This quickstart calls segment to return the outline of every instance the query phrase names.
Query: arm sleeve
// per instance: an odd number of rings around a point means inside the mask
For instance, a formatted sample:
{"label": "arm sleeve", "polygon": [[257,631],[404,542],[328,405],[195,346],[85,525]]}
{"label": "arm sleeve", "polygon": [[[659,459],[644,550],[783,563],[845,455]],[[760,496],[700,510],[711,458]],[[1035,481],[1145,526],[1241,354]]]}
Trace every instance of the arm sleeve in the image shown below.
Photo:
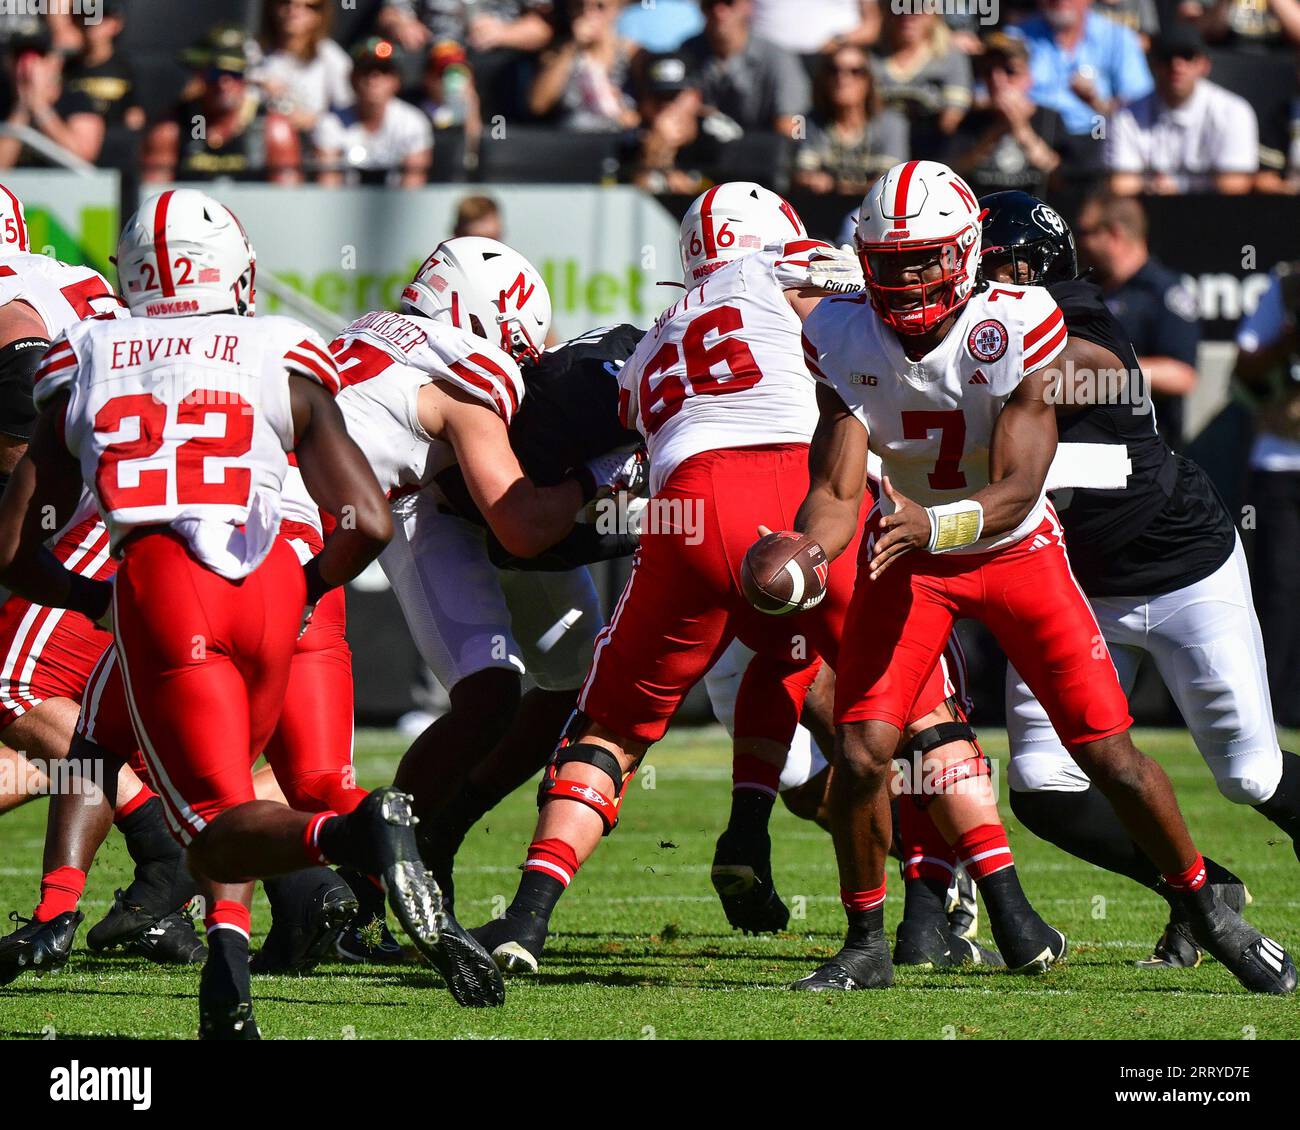
{"label": "arm sleeve", "polygon": [[509,554],[489,530],[487,544],[490,559],[497,568],[526,571],[559,572],[598,562],[628,556],[637,550],[638,537],[633,533],[601,534],[594,525],[579,522],[562,540],[533,558],[518,558]]}
{"label": "arm sleeve", "polygon": [[36,372],[50,344],[46,338],[29,337],[16,340],[0,348],[0,433],[13,438],[26,441],[30,440],[37,414],[33,399],[33,389]]}

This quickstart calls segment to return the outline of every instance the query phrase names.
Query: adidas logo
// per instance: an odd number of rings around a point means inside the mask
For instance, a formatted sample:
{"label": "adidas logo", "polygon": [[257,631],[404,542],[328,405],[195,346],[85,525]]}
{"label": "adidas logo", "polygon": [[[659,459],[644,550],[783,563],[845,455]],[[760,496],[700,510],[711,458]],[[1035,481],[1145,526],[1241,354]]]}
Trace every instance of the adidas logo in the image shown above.
{"label": "adidas logo", "polygon": [[1279,945],[1271,939],[1262,935],[1257,944],[1257,952],[1262,959],[1280,974],[1282,970],[1285,953]]}
{"label": "adidas logo", "polygon": [[968,382],[969,385],[988,385],[989,381],[985,374],[980,369],[976,369],[973,375]]}
{"label": "adidas logo", "polygon": [[1030,545],[1030,551],[1037,550],[1051,545],[1051,540],[1043,534],[1037,534],[1034,538]]}

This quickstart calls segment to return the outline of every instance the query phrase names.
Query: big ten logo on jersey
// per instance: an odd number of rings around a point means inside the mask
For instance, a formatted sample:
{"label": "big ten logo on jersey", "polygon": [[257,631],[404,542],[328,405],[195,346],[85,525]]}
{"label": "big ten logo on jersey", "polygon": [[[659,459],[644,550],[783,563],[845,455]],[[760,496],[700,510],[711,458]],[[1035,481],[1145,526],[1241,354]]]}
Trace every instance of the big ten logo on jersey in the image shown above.
{"label": "big ten logo on jersey", "polygon": [[[643,433],[649,437],[680,411],[689,397],[737,392],[752,388],[761,380],[763,375],[748,345],[735,334],[744,329],[742,310],[734,306],[724,305],[703,310],[689,319],[679,342],[664,341],[642,370],[638,392]],[[669,333],[677,327],[668,326]]]}

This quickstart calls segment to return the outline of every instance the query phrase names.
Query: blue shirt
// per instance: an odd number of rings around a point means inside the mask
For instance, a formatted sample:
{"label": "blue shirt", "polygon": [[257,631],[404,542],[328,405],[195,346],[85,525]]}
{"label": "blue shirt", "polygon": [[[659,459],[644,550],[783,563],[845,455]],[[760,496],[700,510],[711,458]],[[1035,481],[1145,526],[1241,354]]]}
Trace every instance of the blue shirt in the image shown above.
{"label": "blue shirt", "polygon": [[656,0],[652,5],[630,4],[625,7],[618,20],[618,32],[651,52],[658,53],[676,50],[686,39],[701,32],[704,26],[704,17],[698,5],[690,0]]}
{"label": "blue shirt", "polygon": [[1072,53],[1067,53],[1055,42],[1053,30],[1044,18],[1036,16],[1009,31],[1026,40],[1029,49],[1032,84],[1030,95],[1035,102],[1060,114],[1068,131],[1073,134],[1092,133],[1097,113],[1070,89],[1071,76],[1081,67],[1091,67],[1093,82],[1100,96],[1108,101],[1117,98],[1124,104],[1151,93],[1154,84],[1137,35],[1131,30],[1090,10],[1085,17],[1084,34]]}

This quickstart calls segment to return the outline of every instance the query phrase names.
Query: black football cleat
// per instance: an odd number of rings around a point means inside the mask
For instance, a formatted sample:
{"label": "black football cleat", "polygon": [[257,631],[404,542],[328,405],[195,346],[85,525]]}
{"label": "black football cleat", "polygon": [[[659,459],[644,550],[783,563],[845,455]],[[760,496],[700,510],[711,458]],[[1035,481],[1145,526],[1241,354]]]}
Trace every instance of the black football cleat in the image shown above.
{"label": "black football cleat", "polygon": [[537,973],[547,934],[547,923],[538,917],[508,914],[471,930],[471,934],[490,954],[499,969],[512,975]]}
{"label": "black football cleat", "polygon": [[711,869],[711,880],[729,924],[746,934],[775,933],[785,929],[791,914],[777,892],[772,881],[770,861],[770,840],[768,836],[740,838],[727,829],[718,839]]}
{"label": "black football cleat", "polygon": [[791,990],[816,992],[861,990],[887,988],[893,982],[893,969],[886,935],[882,929],[864,941],[846,945],[835,956],[812,973],[796,981],[790,986]]}
{"label": "black football cleat", "polygon": [[261,1040],[261,1035],[253,1015],[251,1002],[242,1002],[233,1006],[222,1006],[201,1010],[198,1038],[202,1040],[219,1041],[244,1041]]}
{"label": "black football cleat", "polygon": [[952,931],[946,920],[920,921],[903,919],[898,928],[893,956],[893,965],[933,969],[958,967],[965,965],[980,965],[999,968],[1004,964],[998,953]]}
{"label": "black football cleat", "polygon": [[21,917],[15,912],[10,913],[10,920],[21,924],[14,932],[0,940],[0,986],[9,984],[25,971],[32,971],[39,976],[62,969],[69,958],[77,930],[84,919],[81,911],[68,911],[45,922]]}
{"label": "black football cleat", "polygon": [[[1200,965],[1203,953],[1195,941],[1189,923],[1180,918],[1178,911],[1171,906],[1171,919],[1153,948],[1152,956],[1134,962],[1138,968],[1155,970],[1168,969],[1194,968]],[[1213,888],[1216,895],[1224,904],[1239,914],[1253,901],[1249,892],[1242,882],[1214,884]]]}
{"label": "black football cleat", "polygon": [[397,964],[406,960],[403,948],[388,928],[383,919],[376,916],[362,922],[360,914],[341,933],[335,943],[335,953],[340,960],[352,964]]}
{"label": "black football cleat", "polygon": [[1280,995],[1292,994],[1297,984],[1297,972],[1293,961],[1280,944],[1265,936],[1217,897],[1212,887],[1206,885],[1198,891],[1181,893],[1170,899],[1178,918],[1187,922],[1195,944],[1229,969],[1243,986],[1253,992]]}
{"label": "black football cleat", "polygon": [[133,942],[158,921],[157,914],[127,900],[123,889],[115,890],[113,904],[104,917],[90,928],[86,937],[87,947],[93,952],[103,952]]}
{"label": "black football cleat", "polygon": [[959,865],[955,868],[953,885],[948,892],[946,910],[949,930],[958,937],[972,941],[976,938],[978,927],[978,910],[977,887],[964,868]]}
{"label": "black football cleat", "polygon": [[179,910],[164,916],[127,945],[129,952],[142,956],[159,965],[188,965],[202,963],[207,958],[207,948],[196,932],[188,904]]}
{"label": "black football cleat", "polygon": [[1045,973],[1053,964],[1064,959],[1069,948],[1065,935],[1045,922],[1035,913],[1031,912],[1001,920],[991,917],[990,928],[998,951],[1008,972],[1033,975]]}
{"label": "black football cleat", "polygon": [[441,892],[420,859],[414,831],[417,819],[411,811],[411,796],[391,786],[373,791],[351,814],[335,818],[343,824],[355,858],[348,863],[380,879],[397,920],[424,957],[442,974],[455,1000],[464,1007],[499,1006],[504,1000],[504,981],[490,954],[442,907]]}
{"label": "black football cleat", "polygon": [[356,917],[359,904],[350,887],[326,868],[321,868],[322,874],[331,877],[320,884],[301,907],[295,907],[296,915],[273,916],[272,925],[260,950],[250,960],[250,970],[257,974],[301,974],[309,972],[325,958],[334,954],[336,943],[349,923]]}

